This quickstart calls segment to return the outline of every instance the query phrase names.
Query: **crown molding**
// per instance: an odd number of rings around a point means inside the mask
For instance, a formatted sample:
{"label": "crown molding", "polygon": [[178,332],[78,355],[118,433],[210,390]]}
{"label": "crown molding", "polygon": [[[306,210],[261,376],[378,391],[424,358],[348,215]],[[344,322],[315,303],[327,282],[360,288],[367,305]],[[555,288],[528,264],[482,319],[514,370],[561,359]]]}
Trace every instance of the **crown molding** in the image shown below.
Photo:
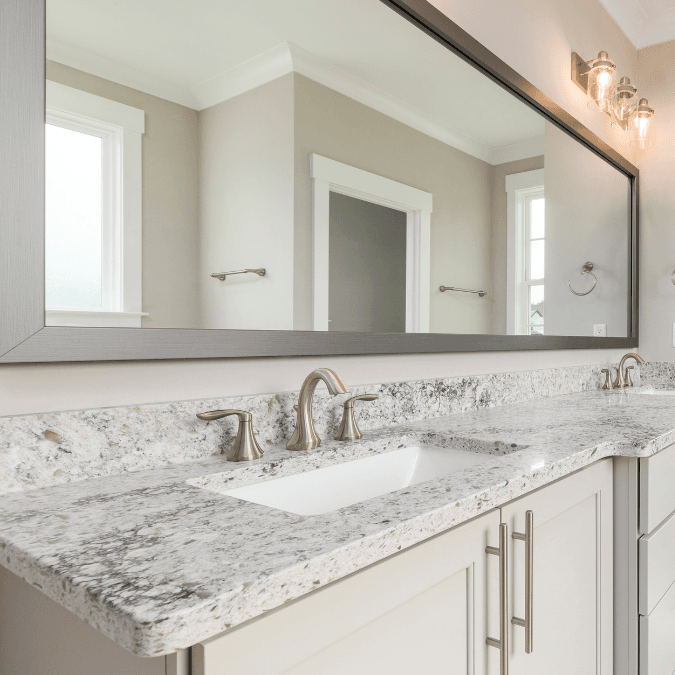
{"label": "crown molding", "polygon": [[445,128],[426,117],[421,111],[369,84],[359,78],[291,43],[282,43],[276,47],[191,88],[200,110],[213,106],[265,84],[291,72],[295,72],[384,114],[421,132],[482,160],[488,161],[491,148],[468,137]]}
{"label": "crown molding", "polygon": [[211,107],[275,80],[293,71],[293,61],[289,44],[283,43],[279,45],[192,87],[191,92],[197,104],[196,109],[201,110]]}
{"label": "crown molding", "polygon": [[247,61],[189,88],[153,76],[145,72],[77,47],[48,38],[47,43],[47,58],[94,75],[179,104],[200,111],[236,97],[290,73],[295,72],[348,97],[450,146],[491,164],[498,164],[543,154],[543,136],[540,149],[535,138],[502,147],[492,147],[437,123],[428,117],[419,109],[389,94],[336,66],[291,43],[283,43]]}
{"label": "crown molding", "polygon": [[116,83],[190,108],[197,109],[197,101],[190,90],[176,83],[156,77],[146,72],[78,47],[48,37],[46,41],[46,59],[50,60]]}
{"label": "crown molding", "polygon": [[525,139],[516,143],[498,147],[491,147],[488,161],[491,165],[496,165],[514,161],[536,157],[545,155],[545,135],[541,135]]}

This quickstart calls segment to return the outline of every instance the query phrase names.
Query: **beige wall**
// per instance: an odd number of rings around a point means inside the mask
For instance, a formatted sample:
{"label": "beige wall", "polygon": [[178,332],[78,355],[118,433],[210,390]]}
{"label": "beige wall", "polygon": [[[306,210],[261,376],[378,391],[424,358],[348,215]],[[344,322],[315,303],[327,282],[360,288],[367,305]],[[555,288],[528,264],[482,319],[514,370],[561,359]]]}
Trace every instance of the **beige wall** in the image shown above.
{"label": "beige wall", "polygon": [[[8,414],[255,393],[297,389],[306,373],[315,366],[333,367],[350,384],[462,375],[617,361],[623,350],[573,350],[548,352],[470,353],[311,358],[247,359],[197,361],[21,365],[0,367],[0,414]],[[582,93],[569,80],[570,49],[593,56],[599,49],[608,49],[624,74],[634,77],[637,56],[635,51],[597,0],[524,0],[516,5],[498,0],[484,0],[478,12],[475,4],[466,0],[443,0],[448,15],[472,35],[594,131],[607,139],[613,132],[605,128],[605,120],[594,118],[584,105]],[[643,199],[645,210],[652,205]]]}
{"label": "beige wall", "polygon": [[439,285],[454,285],[466,288],[490,288],[490,260],[491,230],[489,165],[334,91],[296,74],[296,108],[295,125],[296,147],[296,249],[296,327],[309,328],[309,313],[300,324],[298,312],[311,307],[311,264],[303,265],[312,260],[311,235],[311,180],[309,172],[310,153],[315,153],[414,187],[433,194],[433,212],[431,218],[431,277],[430,328],[432,332],[490,333],[491,306],[473,294],[439,293]]}
{"label": "beige wall", "polygon": [[675,94],[675,40],[642,49],[638,53],[638,78],[639,94],[648,98],[655,107],[657,146],[653,149],[642,152],[638,162],[641,170],[640,257],[641,270],[640,283],[640,342],[647,359],[661,361],[674,361],[673,326],[675,322],[675,287],[670,280],[675,266],[675,237],[673,225],[675,218],[675,191],[673,185],[675,170]]}
{"label": "beige wall", "polygon": [[199,307],[197,291],[198,163],[198,113],[191,109],[48,60],[47,65],[47,79],[140,109],[145,110],[145,132],[142,139],[143,161],[143,311],[150,313],[142,322],[144,328],[187,328],[199,326]]}
{"label": "beige wall", "polygon": [[[628,285],[628,227],[631,206],[628,178],[552,124],[546,124],[546,158],[545,321],[545,333],[552,335],[593,335],[593,324],[606,324],[608,337],[626,337],[628,319],[626,297]],[[570,292],[567,281],[580,293],[592,288],[592,279],[579,273],[585,261],[593,261],[598,283],[590,294],[580,297]]]}
{"label": "beige wall", "polygon": [[[293,106],[294,84],[293,75],[289,74],[199,113],[200,147],[200,230],[199,234],[200,268],[200,284],[203,328],[292,330],[293,326]],[[224,282],[209,277],[214,272],[259,267],[267,269],[265,277],[249,274],[230,277]]]}
{"label": "beige wall", "polygon": [[507,197],[505,180],[507,175],[525,172],[544,168],[544,156],[526,159],[495,165],[490,168],[492,222],[492,282],[491,293],[489,297],[492,309],[492,319],[491,330],[493,334],[506,335],[507,291]]}

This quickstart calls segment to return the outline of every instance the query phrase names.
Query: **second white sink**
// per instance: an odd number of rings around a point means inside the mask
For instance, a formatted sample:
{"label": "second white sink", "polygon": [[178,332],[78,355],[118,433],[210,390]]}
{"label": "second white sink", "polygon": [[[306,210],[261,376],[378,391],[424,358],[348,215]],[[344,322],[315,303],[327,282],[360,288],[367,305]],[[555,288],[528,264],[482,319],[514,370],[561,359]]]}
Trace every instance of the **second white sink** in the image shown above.
{"label": "second white sink", "polygon": [[452,449],[418,445],[297,474],[224,491],[225,495],[301,515],[315,515],[325,513],[488,461],[490,456]]}

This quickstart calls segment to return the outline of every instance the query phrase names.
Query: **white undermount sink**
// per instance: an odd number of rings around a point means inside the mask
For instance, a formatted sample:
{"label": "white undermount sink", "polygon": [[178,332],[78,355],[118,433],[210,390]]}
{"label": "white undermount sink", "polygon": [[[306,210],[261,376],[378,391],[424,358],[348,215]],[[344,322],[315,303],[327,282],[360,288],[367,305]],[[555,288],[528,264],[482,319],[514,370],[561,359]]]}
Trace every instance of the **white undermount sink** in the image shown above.
{"label": "white undermount sink", "polygon": [[491,456],[447,448],[416,445],[404,448],[251,485],[223,491],[222,494],[300,515],[317,515],[341,508],[488,461]]}

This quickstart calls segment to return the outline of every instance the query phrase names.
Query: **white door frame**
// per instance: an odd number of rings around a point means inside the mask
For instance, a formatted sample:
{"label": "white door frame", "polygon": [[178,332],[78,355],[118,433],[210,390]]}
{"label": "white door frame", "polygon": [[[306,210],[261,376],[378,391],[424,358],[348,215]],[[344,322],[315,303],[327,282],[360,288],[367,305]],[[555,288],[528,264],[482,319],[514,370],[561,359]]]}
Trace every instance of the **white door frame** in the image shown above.
{"label": "white door frame", "polygon": [[433,195],[412,187],[313,153],[309,161],[313,187],[313,329],[325,331],[329,328],[329,207],[330,191],[406,212],[407,217],[406,258],[406,333],[429,332],[430,280],[430,217],[433,210]]}

